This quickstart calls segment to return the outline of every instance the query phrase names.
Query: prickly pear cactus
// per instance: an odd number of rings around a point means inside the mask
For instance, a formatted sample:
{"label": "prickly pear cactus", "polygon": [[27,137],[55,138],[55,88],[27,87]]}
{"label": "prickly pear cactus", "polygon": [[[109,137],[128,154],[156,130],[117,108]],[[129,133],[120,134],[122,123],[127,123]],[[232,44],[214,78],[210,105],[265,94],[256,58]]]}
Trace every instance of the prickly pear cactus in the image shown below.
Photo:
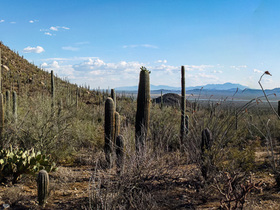
{"label": "prickly pear cactus", "polygon": [[48,197],[49,183],[49,176],[46,170],[40,170],[38,176],[37,180],[38,194],[38,199],[39,205],[44,207],[46,203]]}

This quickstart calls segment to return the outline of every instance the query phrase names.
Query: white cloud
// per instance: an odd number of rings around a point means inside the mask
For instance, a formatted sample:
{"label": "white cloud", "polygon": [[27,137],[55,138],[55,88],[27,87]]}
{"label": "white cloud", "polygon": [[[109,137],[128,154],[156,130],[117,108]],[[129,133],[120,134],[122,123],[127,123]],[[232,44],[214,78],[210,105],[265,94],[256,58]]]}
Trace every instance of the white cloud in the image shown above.
{"label": "white cloud", "polygon": [[167,63],[167,60],[158,60],[154,63]]}
{"label": "white cloud", "polygon": [[6,21],[2,19],[1,21],[0,19],[0,23],[2,23]]}
{"label": "white cloud", "polygon": [[44,47],[39,46],[35,47],[31,47],[29,46],[23,49],[24,54],[25,53],[41,53],[45,51],[43,48]]}
{"label": "white cloud", "polygon": [[257,69],[254,69],[253,72],[256,73],[263,73],[265,72]]}
{"label": "white cloud", "polygon": [[45,32],[44,34],[49,36],[53,36],[55,34],[51,34],[50,32]]}
{"label": "white cloud", "polygon": [[245,65],[233,66],[235,65],[229,67],[233,69],[240,71],[238,70],[245,69],[247,68],[247,65]]}
{"label": "white cloud", "polygon": [[124,45],[123,48],[136,48],[140,47],[147,48],[152,48],[157,49],[158,47],[154,45],[146,44],[141,44],[139,45]]}
{"label": "white cloud", "polygon": [[78,51],[79,49],[80,48],[70,46],[66,46],[61,48],[64,50],[71,51]]}
{"label": "white cloud", "polygon": [[211,72],[216,74],[217,73],[221,74],[219,73],[223,73],[223,71],[219,70],[215,70]]}
{"label": "white cloud", "polygon": [[50,30],[54,31],[58,31],[58,27],[52,27],[54,26],[50,27]]}
{"label": "white cloud", "polygon": [[30,20],[29,23],[34,23],[34,21],[32,20]]}
{"label": "white cloud", "polygon": [[53,31],[58,31],[60,29],[68,30],[71,28],[63,26],[62,27],[60,26],[51,26],[49,29]]}

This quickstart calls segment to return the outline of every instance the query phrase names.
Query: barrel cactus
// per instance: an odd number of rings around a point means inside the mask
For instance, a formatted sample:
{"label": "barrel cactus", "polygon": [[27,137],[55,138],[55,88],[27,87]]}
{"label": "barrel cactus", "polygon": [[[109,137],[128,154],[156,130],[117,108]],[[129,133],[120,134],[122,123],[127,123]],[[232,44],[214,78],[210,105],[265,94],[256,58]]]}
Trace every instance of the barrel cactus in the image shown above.
{"label": "barrel cactus", "polygon": [[49,176],[46,170],[40,170],[38,176],[37,181],[38,195],[38,199],[39,205],[44,207],[48,197],[49,183]]}
{"label": "barrel cactus", "polygon": [[149,76],[150,72],[144,67],[141,67],[139,84],[138,88],[137,105],[136,121],[135,126],[135,131],[136,151],[138,152],[144,148],[145,143],[147,136],[149,124],[150,110],[150,81]]}

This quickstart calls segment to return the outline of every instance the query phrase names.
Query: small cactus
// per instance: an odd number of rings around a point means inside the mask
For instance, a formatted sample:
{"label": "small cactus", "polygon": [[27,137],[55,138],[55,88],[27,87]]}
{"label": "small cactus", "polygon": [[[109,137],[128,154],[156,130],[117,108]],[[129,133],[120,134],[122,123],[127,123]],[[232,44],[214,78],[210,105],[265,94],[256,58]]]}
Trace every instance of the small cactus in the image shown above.
{"label": "small cactus", "polygon": [[111,166],[112,166],[112,153],[112,144],[114,140],[114,122],[115,116],[114,103],[112,98],[108,97],[106,100],[105,105],[105,122],[104,126],[105,134],[105,142],[104,147],[105,157],[108,165]]}
{"label": "small cactus", "polygon": [[39,205],[44,207],[47,199],[48,198],[49,182],[49,176],[46,170],[40,170],[38,176],[37,181],[38,195],[38,199]]}
{"label": "small cactus", "polygon": [[210,171],[212,164],[212,157],[206,154],[205,152],[207,149],[207,151],[211,150],[212,145],[213,143],[213,139],[211,131],[207,128],[202,131],[201,152],[201,154],[202,164],[201,169],[202,175],[206,181],[206,178],[207,180],[209,174],[207,173]]}
{"label": "small cactus", "polygon": [[139,84],[138,88],[137,105],[137,109],[135,127],[135,131],[136,151],[138,152],[144,148],[145,143],[148,131],[149,124],[150,108],[150,81],[149,76],[150,72],[144,67],[141,67]]}
{"label": "small cactus", "polygon": [[124,144],[123,137],[121,136],[117,136],[116,141],[116,159],[117,173],[120,174],[123,168],[124,156]]}
{"label": "small cactus", "polygon": [[185,67],[183,66],[181,66],[181,125],[180,134],[181,144],[184,144],[184,140],[186,135],[185,127],[186,129],[185,122],[185,117],[186,101],[186,97],[185,80]]}

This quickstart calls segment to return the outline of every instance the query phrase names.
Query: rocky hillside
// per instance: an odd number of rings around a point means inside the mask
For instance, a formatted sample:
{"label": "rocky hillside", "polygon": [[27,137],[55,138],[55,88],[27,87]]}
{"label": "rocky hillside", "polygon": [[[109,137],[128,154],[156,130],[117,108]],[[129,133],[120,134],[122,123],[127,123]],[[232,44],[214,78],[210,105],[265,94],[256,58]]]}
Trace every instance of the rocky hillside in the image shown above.
{"label": "rocky hillside", "polygon": [[[50,93],[51,89],[51,77],[50,73],[45,71],[41,69],[35,65],[30,63],[22,56],[20,56],[18,52],[12,51],[9,47],[5,46],[0,40],[1,60],[2,82],[2,90],[3,94],[6,90],[14,90],[20,95],[27,93],[28,95],[32,95],[39,92]],[[63,88],[64,92],[70,91],[74,94],[77,90],[78,86],[70,83],[55,76],[56,89],[61,91]],[[94,91],[90,91],[85,88],[79,87],[79,95],[82,96],[82,101],[87,102],[91,101],[92,104],[95,97],[91,97],[96,95]]]}

